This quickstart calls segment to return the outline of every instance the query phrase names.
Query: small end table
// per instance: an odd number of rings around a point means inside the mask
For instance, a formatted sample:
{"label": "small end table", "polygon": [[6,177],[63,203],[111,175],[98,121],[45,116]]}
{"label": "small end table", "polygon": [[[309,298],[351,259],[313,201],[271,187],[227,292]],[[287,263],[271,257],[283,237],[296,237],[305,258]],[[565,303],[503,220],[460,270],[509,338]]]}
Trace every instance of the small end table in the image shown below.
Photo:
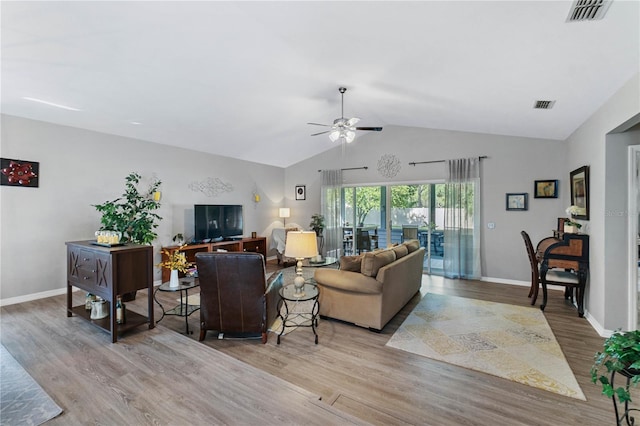
{"label": "small end table", "polygon": [[305,260],[302,265],[304,267],[317,267],[315,268],[329,266],[338,263],[338,258],[334,257],[332,257],[326,256],[328,257],[323,257],[321,261],[320,262],[316,262],[309,260]]}
{"label": "small end table", "polygon": [[[189,330],[188,317],[194,312],[200,309],[200,305],[190,305],[188,302],[188,290],[192,289],[199,286],[198,280],[194,278],[181,278],[179,281],[179,286],[175,287],[170,287],[170,282],[164,282],[158,287],[154,293],[154,300],[159,305],[162,310],[162,317],[157,321],[158,323],[163,319],[165,315],[173,315],[185,317],[186,330],[185,334],[192,334],[193,332]],[[166,311],[161,303],[157,300],[156,295],[158,291],[169,292],[180,292],[180,304]]]}
{"label": "small end table", "polygon": [[[293,296],[296,292],[295,288],[293,284],[288,284],[284,286],[279,290],[280,298],[278,305],[278,315],[281,319],[282,323],[282,328],[277,338],[277,344],[280,344],[280,338],[284,333],[285,327],[291,327],[295,328],[302,327],[311,327],[315,337],[315,344],[318,344],[318,337],[316,329],[318,324],[319,303],[318,298],[319,294],[318,289],[313,280],[307,280],[304,285],[303,291],[304,295],[299,297]],[[299,303],[299,302],[314,301],[310,311],[304,312],[298,311],[292,308]],[[302,319],[300,322],[293,320]],[[281,312],[284,307],[284,314]]]}

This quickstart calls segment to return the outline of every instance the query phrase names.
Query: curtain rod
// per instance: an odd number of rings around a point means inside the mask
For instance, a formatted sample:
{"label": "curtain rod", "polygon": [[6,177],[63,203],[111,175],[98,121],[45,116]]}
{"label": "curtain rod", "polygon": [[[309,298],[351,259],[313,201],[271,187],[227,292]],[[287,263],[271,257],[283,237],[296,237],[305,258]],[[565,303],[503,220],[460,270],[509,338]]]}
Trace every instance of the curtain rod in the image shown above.
{"label": "curtain rod", "polygon": [[[435,160],[431,161],[413,162],[407,163],[410,165],[414,166],[418,164],[440,163],[443,162],[448,161],[446,160]],[[488,158],[487,156],[479,156],[478,159],[480,160]]]}
{"label": "curtain rod", "polygon": [[[364,166],[360,167],[344,168],[340,169],[341,171],[354,170],[359,170],[361,169],[368,170],[368,166]],[[320,169],[318,169],[318,172],[322,172],[322,170]]]}

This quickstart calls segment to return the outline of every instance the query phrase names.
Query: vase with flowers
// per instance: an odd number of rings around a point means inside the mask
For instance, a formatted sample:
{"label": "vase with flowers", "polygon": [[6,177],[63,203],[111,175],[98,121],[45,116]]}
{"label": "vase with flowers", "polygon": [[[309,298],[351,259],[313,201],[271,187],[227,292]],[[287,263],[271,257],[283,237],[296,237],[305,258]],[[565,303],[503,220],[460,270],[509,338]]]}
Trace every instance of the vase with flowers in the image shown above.
{"label": "vase with flowers", "polygon": [[193,265],[192,262],[187,261],[186,254],[181,251],[187,245],[181,245],[178,249],[172,250],[163,249],[161,252],[164,260],[157,265],[158,267],[168,269],[171,271],[169,287],[178,287],[179,285],[178,273],[187,273],[189,268]]}
{"label": "vase with flowers", "polygon": [[581,210],[578,206],[572,205],[565,210],[567,215],[569,215],[570,218],[564,222],[564,232],[569,233],[578,233],[582,225],[579,223],[573,220],[573,217],[581,212]]}

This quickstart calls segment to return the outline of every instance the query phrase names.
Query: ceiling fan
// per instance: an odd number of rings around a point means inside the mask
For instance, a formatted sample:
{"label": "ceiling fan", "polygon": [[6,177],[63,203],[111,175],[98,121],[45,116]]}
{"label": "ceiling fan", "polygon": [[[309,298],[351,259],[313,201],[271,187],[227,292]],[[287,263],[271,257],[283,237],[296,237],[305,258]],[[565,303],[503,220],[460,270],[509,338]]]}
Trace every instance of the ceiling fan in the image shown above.
{"label": "ceiling fan", "polygon": [[339,91],[341,94],[342,112],[341,117],[334,120],[333,125],[329,125],[316,123],[308,123],[306,124],[328,127],[332,128],[329,130],[313,134],[310,136],[315,136],[328,133],[332,142],[339,140],[350,143],[355,139],[355,130],[374,131],[382,131],[382,127],[355,127],[355,125],[360,119],[355,117],[347,119],[344,116],[344,93],[348,90],[344,87],[340,87]]}

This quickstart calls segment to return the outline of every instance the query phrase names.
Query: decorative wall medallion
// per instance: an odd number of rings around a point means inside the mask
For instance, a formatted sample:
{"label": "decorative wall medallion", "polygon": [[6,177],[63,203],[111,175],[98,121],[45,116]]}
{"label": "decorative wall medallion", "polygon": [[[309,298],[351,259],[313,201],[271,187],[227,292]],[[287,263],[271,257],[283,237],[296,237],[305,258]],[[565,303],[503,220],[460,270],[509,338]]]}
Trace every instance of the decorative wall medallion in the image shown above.
{"label": "decorative wall medallion", "polygon": [[39,186],[39,181],[38,177],[39,173],[39,164],[38,162],[0,158],[0,184],[10,186],[37,187]]}
{"label": "decorative wall medallion", "polygon": [[391,154],[384,154],[378,161],[378,172],[384,177],[388,178],[392,178],[396,176],[400,172],[401,166],[399,159],[395,155]]}
{"label": "decorative wall medallion", "polygon": [[219,178],[210,178],[200,182],[195,181],[189,184],[190,189],[195,192],[200,192],[204,193],[207,197],[216,197],[221,194],[225,192],[233,192],[233,186],[229,183],[225,183]]}

